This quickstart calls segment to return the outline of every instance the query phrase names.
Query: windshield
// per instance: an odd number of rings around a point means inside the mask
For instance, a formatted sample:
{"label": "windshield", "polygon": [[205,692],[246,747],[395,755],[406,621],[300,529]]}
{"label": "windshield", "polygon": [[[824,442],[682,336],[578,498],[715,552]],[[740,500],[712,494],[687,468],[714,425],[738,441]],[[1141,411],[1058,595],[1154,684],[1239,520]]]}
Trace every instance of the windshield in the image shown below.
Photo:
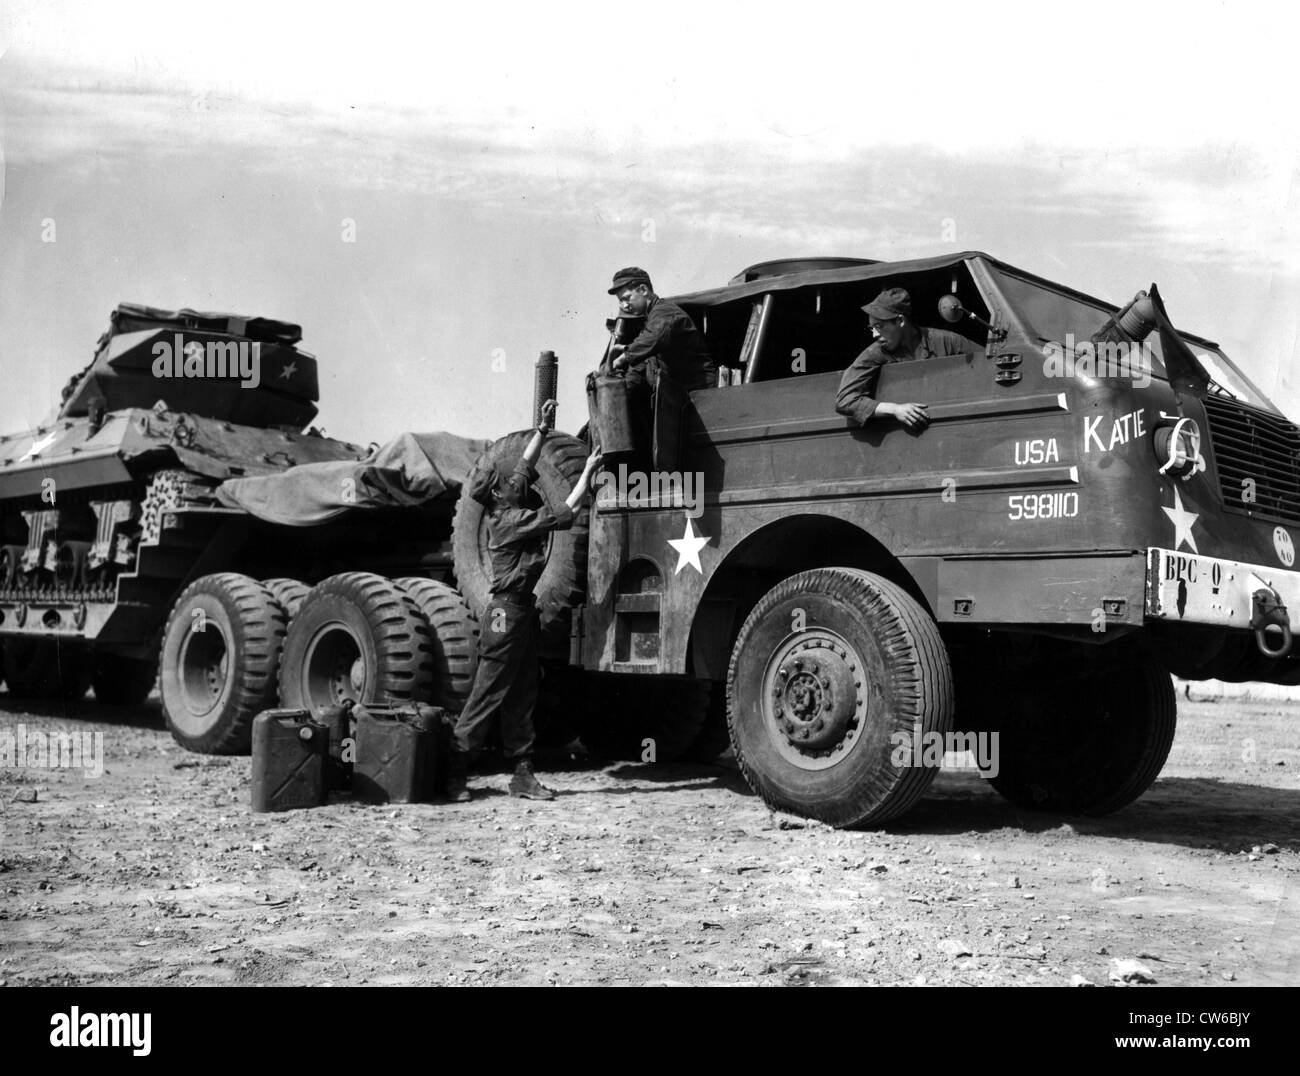
{"label": "windshield", "polygon": [[1031,330],[1045,342],[1052,341],[1068,346],[1068,336],[1077,341],[1085,341],[1102,329],[1112,313],[1111,309],[1100,305],[1094,305],[1009,274],[999,269],[992,269],[1002,291]]}
{"label": "windshield", "polygon": [[1184,338],[1184,341],[1196,356],[1212,379],[1211,392],[1238,400],[1259,408],[1281,414],[1279,410],[1222,351]]}
{"label": "windshield", "polygon": [[[1045,341],[1054,341],[1068,347],[1070,335],[1077,342],[1085,341],[1102,329],[1114,311],[1111,307],[1066,294],[1015,276],[997,268],[992,268],[1005,296],[1015,307],[1031,331]],[[1211,378],[1210,391],[1218,395],[1237,400],[1258,408],[1281,414],[1279,410],[1264,394],[1220,349],[1183,337],[1184,342],[1200,361]],[[1153,354],[1152,373],[1159,378],[1167,380],[1159,334],[1153,331],[1146,339]]]}

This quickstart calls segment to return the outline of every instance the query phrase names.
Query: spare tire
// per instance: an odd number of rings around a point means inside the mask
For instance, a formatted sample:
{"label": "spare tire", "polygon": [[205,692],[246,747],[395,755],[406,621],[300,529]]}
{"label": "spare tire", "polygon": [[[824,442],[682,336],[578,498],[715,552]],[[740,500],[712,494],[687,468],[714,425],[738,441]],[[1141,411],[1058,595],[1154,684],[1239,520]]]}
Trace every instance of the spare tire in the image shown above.
{"label": "spare tire", "polygon": [[[491,581],[487,542],[486,510],[468,494],[475,474],[500,462],[512,465],[520,458],[534,432],[529,430],[509,434],[490,445],[475,463],[474,470],[462,487],[453,522],[453,560],[459,589],[475,615],[481,617],[488,598]],[[585,594],[588,517],[585,506],[577,513],[572,528],[551,533],[546,565],[535,591],[540,617],[543,653],[568,652],[569,610],[581,602]],[[534,487],[552,508],[562,505],[582,474],[588,452],[585,445],[574,437],[553,433],[543,441]]]}

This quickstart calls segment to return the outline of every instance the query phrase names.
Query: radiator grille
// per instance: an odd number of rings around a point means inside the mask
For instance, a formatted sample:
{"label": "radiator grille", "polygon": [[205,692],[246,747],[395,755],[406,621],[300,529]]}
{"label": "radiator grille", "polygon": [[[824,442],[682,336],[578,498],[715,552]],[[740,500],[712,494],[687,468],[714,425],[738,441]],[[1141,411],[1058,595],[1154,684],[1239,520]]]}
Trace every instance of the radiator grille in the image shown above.
{"label": "radiator grille", "polygon": [[[1236,401],[1208,395],[1204,400],[1208,424],[1209,438],[1220,480],[1221,492],[1225,506],[1244,508],[1264,518],[1300,525],[1300,427],[1280,416]],[[1244,483],[1248,478],[1255,482],[1255,503],[1243,502]]]}

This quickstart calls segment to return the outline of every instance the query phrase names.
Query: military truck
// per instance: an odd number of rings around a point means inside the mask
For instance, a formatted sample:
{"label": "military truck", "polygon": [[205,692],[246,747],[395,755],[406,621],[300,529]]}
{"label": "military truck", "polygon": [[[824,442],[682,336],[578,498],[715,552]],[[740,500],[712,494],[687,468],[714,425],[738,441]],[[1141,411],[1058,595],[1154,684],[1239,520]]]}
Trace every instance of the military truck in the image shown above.
{"label": "military truck", "polygon": [[[842,826],[887,822],[912,806],[936,773],[934,744],[959,751],[983,734],[997,751],[987,773],[998,792],[1022,806],[1101,815],[1135,800],[1159,774],[1175,734],[1176,704],[1170,676],[1300,684],[1287,610],[1300,601],[1293,532],[1300,524],[1300,432],[1211,340],[1173,329],[1155,285],[1122,308],[973,251],[920,260],[805,259],[752,266],[720,288],[679,296],[722,369],[719,386],[683,395],[661,380],[656,400],[653,473],[608,475],[591,514],[584,600],[572,610],[571,663],[589,673],[619,676],[625,701],[652,697],[655,682],[680,685],[672,705],[603,714],[603,728],[622,727],[633,743],[684,742],[708,725],[709,697],[699,684],[725,685],[725,723],[746,780],[770,805]],[[919,324],[954,328],[969,340],[969,353],[884,366],[876,398],[928,404],[929,426],[918,434],[887,418],[860,425],[834,410],[841,373],[871,340],[862,307],[887,286],[907,289]]]}
{"label": "military truck", "polygon": [[[317,359],[301,347],[301,327],[273,319],[121,304],[96,345],[91,363],[69,382],[55,415],[36,429],[0,438],[0,645],[10,698],[55,698],[72,705],[92,686],[99,703],[138,705],[158,683],[168,727],[185,746],[205,752],[247,752],[252,717],[282,698],[429,698],[453,702],[467,690],[474,663],[476,627],[465,603],[449,585],[455,487],[442,487],[394,508],[358,489],[358,510],[297,526],[266,518],[219,497],[222,484],[285,474],[309,464],[338,468],[348,482],[365,482],[374,453],[311,428],[318,398]],[[289,638],[296,678],[282,686],[280,674],[288,627],[305,604],[304,638]]]}
{"label": "military truck", "polygon": [[[666,760],[727,742],[752,787],[771,805],[839,825],[879,824],[906,812],[932,781],[940,751],[984,736],[994,749],[993,787],[1018,805],[1099,815],[1129,804],[1156,779],[1175,735],[1176,705],[1170,677],[1300,683],[1288,611],[1300,597],[1292,531],[1300,525],[1300,430],[1209,340],[1174,329],[1154,285],[1122,308],[972,251],[927,260],[799,259],[754,265],[725,286],[679,297],[720,365],[719,386],[682,394],[665,378],[656,389],[650,466],[612,462],[590,513],[555,535],[537,594],[544,628],[544,701],[572,720],[600,753]],[[327,525],[284,526],[228,506],[228,480],[259,470],[296,486],[359,450],[258,419],[251,429],[198,396],[146,406],[157,386],[137,377],[131,397],[103,406],[76,390],[54,427],[0,442],[0,519],[6,528],[0,618],[10,688],[89,667],[105,697],[138,696],[160,649],[168,726],[185,746],[204,751],[247,751],[249,725],[257,710],[279,704],[323,709],[346,699],[431,699],[456,708],[473,680],[477,616],[488,595],[483,510],[451,485],[401,507],[351,510]],[[954,325],[970,352],[883,368],[876,395],[927,404],[931,423],[922,433],[882,420],[861,427],[834,410],[841,373],[869,341],[862,306],[885,287],[905,287],[922,323]],[[539,462],[539,493],[558,504],[580,472],[587,449],[609,423],[598,400],[584,437],[552,435]],[[255,330],[244,318],[205,328],[253,339],[311,374],[276,323]],[[500,438],[472,464],[518,457],[528,430]],[[43,479],[74,475],[44,502]]]}

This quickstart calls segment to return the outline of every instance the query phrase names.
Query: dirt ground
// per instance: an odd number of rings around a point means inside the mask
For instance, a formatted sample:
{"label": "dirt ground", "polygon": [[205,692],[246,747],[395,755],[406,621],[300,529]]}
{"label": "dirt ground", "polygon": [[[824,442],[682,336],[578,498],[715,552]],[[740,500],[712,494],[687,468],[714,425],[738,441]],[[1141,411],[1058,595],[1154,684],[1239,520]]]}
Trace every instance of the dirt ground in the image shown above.
{"label": "dirt ground", "polygon": [[1139,959],[1159,985],[1300,983],[1300,712],[1291,704],[1181,703],[1179,734],[1162,778],[1141,801],[1109,819],[1069,821],[1016,810],[972,773],[941,773],[926,801],[886,832],[844,832],[770,813],[727,766],[637,765],[566,767],[543,775],[561,796],[547,805],[507,797],[507,774],[477,776],[471,804],[373,807],[338,801],[325,808],[271,815],[250,813],[250,759],[195,756],[171,741],[155,702],[117,715],[86,702],[72,721],[55,708],[22,712],[0,693],[0,730],[102,732],[105,769],[97,779],[77,770],[0,768],[0,980],[5,984],[924,984],[1068,984],[1075,975],[1105,987],[1115,959]]}

